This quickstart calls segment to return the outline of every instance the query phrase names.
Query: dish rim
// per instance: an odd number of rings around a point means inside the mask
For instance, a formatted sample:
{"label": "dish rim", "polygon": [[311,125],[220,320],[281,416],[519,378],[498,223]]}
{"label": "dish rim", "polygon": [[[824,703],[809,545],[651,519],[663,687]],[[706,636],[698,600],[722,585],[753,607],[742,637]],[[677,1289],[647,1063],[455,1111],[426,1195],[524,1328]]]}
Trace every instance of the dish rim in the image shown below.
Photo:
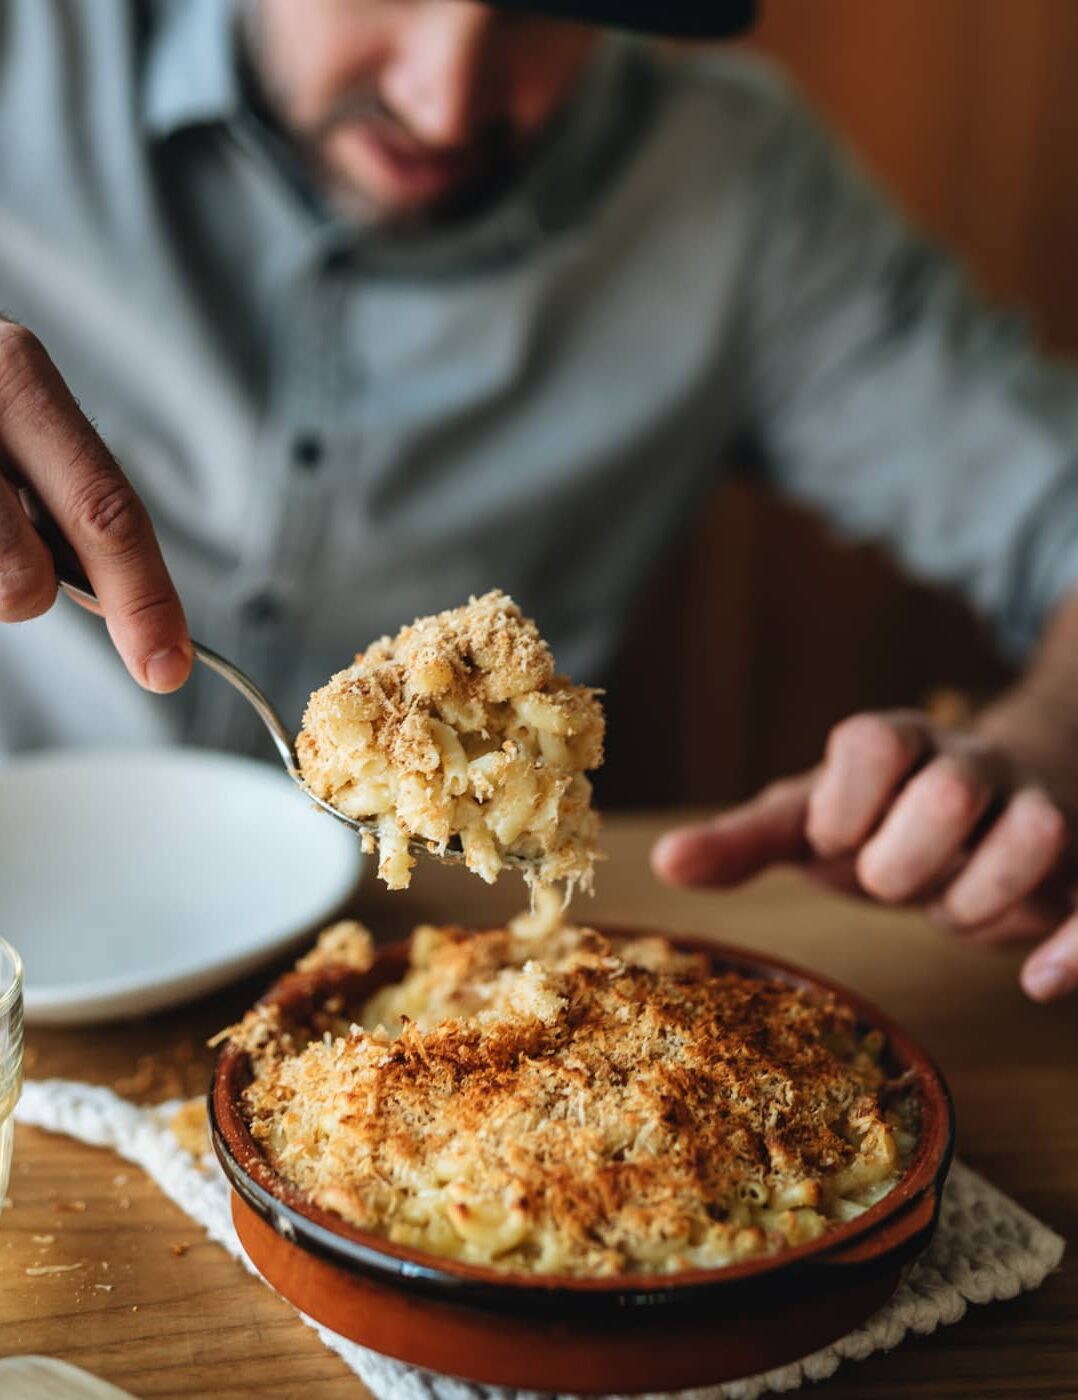
{"label": "dish rim", "polygon": [[[217,1054],[208,1097],[211,1140],[228,1180],[239,1196],[283,1238],[348,1271],[379,1282],[497,1310],[521,1307],[573,1312],[703,1303],[735,1286],[750,1287],[803,1277],[807,1272],[869,1262],[934,1229],[954,1141],[954,1107],[946,1081],[930,1056],[900,1025],[873,1004],[834,981],[781,959],[699,935],[681,935],[649,928],[603,925],[597,931],[616,938],[663,937],[679,950],[708,953],[716,967],[832,995],[849,1004],[863,1025],[886,1032],[888,1052],[903,1068],[913,1069],[923,1108],[917,1147],[903,1177],[882,1199],[854,1220],[842,1223],[815,1240],[718,1268],[595,1276],[521,1273],[442,1257],[400,1245],[351,1224],[310,1202],[271,1166],[250,1134],[239,1103],[248,1067],[246,1053],[226,1041]],[[368,995],[405,969],[411,938],[380,947],[371,968],[363,973],[332,966],[313,973],[287,973],[269,988],[260,1003],[314,996],[347,986],[346,994]]]}

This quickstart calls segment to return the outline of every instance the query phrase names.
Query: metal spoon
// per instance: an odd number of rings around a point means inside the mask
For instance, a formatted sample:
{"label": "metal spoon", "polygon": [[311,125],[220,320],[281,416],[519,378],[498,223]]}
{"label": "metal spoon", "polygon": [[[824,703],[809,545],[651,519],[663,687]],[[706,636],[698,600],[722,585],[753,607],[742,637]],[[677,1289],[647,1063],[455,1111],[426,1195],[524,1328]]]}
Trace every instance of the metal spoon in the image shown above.
{"label": "metal spoon", "polygon": [[[375,823],[350,817],[313,793],[303,778],[296,753],[294,737],[263,692],[245,672],[219,653],[191,639],[194,657],[233,686],[255,710],[269,734],[288,775],[312,802],[327,813],[362,836],[377,840],[378,830]],[[5,461],[0,461],[0,470],[17,490],[26,513],[51,553],[59,587],[69,597],[99,617],[104,616],[101,606],[74,550],[58,525],[28,482]],[[441,847],[412,838],[409,842],[409,850],[455,863],[464,862],[464,852],[457,846]],[[525,868],[534,863],[518,856],[503,854],[503,862]]]}

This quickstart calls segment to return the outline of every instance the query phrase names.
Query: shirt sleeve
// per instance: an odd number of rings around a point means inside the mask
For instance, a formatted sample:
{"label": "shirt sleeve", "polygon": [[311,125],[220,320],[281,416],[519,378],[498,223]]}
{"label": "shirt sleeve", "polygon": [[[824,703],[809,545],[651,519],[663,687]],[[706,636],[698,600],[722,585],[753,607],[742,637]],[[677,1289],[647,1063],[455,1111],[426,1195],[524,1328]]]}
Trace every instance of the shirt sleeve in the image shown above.
{"label": "shirt sleeve", "polygon": [[760,146],[758,222],[746,306],[749,423],[765,472],[779,489],[817,509],[849,538],[882,542],[918,577],[960,589],[995,626],[1005,652],[1017,659],[1029,648],[1056,602],[1078,583],[1078,373],[1038,356],[1021,324],[978,301],[954,263],[911,230],[798,101],[784,94],[769,139]]}

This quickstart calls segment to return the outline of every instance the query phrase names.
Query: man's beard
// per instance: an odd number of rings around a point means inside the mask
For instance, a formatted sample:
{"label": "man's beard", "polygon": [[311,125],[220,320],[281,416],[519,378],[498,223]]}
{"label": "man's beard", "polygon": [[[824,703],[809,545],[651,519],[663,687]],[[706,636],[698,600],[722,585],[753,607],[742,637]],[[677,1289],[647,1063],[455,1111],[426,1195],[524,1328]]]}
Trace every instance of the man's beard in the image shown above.
{"label": "man's beard", "polygon": [[337,129],[361,122],[375,139],[384,138],[391,149],[395,139],[423,150],[425,144],[372,88],[356,88],[341,96],[314,126],[291,135],[336,210],[346,217],[404,229],[455,222],[474,215],[496,202],[519,178],[526,161],[526,152],[508,120],[493,120],[478,128],[467,144],[467,158],[475,173],[440,196],[411,209],[386,208],[334,169],[325,156],[326,147]]}
{"label": "man's beard", "polygon": [[481,126],[468,145],[475,174],[441,196],[410,209],[387,207],[353,181],[333,169],[324,152],[335,130],[360,120],[376,135],[399,136],[423,146],[404,120],[381,97],[373,85],[357,85],[335,101],[325,115],[306,129],[298,129],[287,117],[288,105],[285,94],[277,90],[265,58],[259,0],[237,0],[238,12],[239,60],[247,93],[261,115],[298,153],[308,174],[332,208],[343,217],[367,225],[375,225],[408,231],[456,222],[478,214],[494,204],[522,179],[546,142],[546,129],[525,141],[507,118],[492,120]]}

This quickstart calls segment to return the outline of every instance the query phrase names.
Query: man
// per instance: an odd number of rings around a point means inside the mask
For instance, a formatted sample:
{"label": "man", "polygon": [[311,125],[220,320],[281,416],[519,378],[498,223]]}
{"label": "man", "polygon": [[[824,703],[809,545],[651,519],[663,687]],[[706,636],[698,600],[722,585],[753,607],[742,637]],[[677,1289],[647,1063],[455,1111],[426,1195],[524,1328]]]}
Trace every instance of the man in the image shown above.
{"label": "man", "polygon": [[[835,731],[819,769],[702,828],[670,834],[654,853],[658,873],[674,881],[732,883],[779,859],[887,901],[916,901],[973,938],[1042,938],[1022,973],[1027,993],[1045,1000],[1078,987],[1078,921],[1067,876],[1078,795],[1078,383],[1035,357],[1011,327],[973,302],[950,265],[919,243],[862,181],[774,75],[742,58],[670,59],[581,25],[457,0],[81,0],[8,0],[0,11],[0,303],[0,439],[13,477],[31,483],[67,533],[102,600],[115,646],[147,695],[122,677],[98,622],[54,601],[52,564],[10,487],[0,482],[0,619],[32,626],[0,628],[0,746],[114,739],[251,746],[256,722],[212,676],[192,675],[188,624],[264,682],[288,714],[364,639],[497,584],[537,614],[567,671],[597,680],[651,567],[746,440],[777,487],[814,504],[852,535],[886,540],[917,574],[962,587],[1016,654],[1037,646],[1023,681],[964,735],[946,734],[921,715],[857,716]],[[638,3],[641,23],[691,29],[693,6]],[[583,1],[574,12],[617,18],[618,0]],[[717,2],[699,13],[741,20]]]}

